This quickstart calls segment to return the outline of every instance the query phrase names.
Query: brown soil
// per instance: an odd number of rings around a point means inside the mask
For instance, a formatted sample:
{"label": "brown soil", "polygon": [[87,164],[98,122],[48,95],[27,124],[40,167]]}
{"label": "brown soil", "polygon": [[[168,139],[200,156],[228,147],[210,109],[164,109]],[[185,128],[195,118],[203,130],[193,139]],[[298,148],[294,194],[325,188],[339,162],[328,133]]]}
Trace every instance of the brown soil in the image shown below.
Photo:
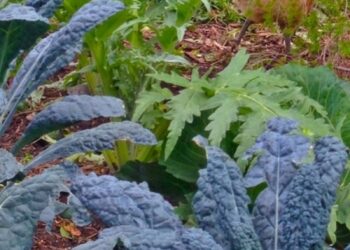
{"label": "brown soil", "polygon": [[[210,70],[212,75],[214,75],[225,67],[240,48],[245,48],[250,56],[248,68],[253,68],[262,67],[269,69],[293,61],[313,66],[320,65],[331,65],[340,78],[346,79],[350,79],[350,57],[343,56],[338,53],[337,45],[332,38],[325,37],[320,40],[322,50],[317,54],[313,54],[309,52],[307,42],[301,39],[305,33],[303,30],[299,31],[294,39],[295,42],[304,43],[301,49],[293,48],[291,55],[287,56],[286,54],[282,35],[276,31],[272,31],[271,28],[267,28],[262,25],[252,25],[246,34],[243,38],[239,47],[236,46],[234,39],[238,34],[241,28],[241,24],[227,24],[217,23],[198,24],[188,29],[183,40],[179,46],[184,52],[187,59],[199,67],[200,73],[204,74]],[[344,41],[350,41],[350,34],[344,36]]]}

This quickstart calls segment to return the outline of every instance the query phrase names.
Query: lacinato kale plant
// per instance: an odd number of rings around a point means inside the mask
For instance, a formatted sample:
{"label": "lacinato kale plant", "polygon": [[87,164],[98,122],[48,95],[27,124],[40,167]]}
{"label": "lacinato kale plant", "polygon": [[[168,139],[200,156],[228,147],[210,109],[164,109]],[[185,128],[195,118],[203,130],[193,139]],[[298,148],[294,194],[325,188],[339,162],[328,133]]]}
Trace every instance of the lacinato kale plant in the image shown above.
{"label": "lacinato kale plant", "polygon": [[[55,215],[66,212],[77,225],[87,225],[93,216],[101,220],[105,227],[100,233],[97,240],[87,242],[72,249],[79,250],[101,249],[106,250],[120,249],[141,250],[165,249],[184,250],[213,250],[306,249],[323,249],[330,209],[335,200],[336,190],[348,156],[344,145],[337,139],[329,136],[318,139],[314,142],[297,134],[297,125],[295,121],[283,118],[274,118],[268,122],[267,129],[258,139],[253,147],[246,152],[245,157],[256,157],[255,163],[244,178],[236,163],[218,147],[209,145],[204,137],[196,137],[195,142],[206,150],[207,164],[200,172],[197,191],[193,199],[193,208],[199,228],[186,228],[175,214],[173,206],[160,195],[149,190],[147,183],[139,183],[124,181],[112,176],[91,174],[85,175],[75,164],[68,162],[53,167],[34,177],[26,176],[27,172],[38,164],[36,160],[23,167],[7,151],[0,151],[2,162],[0,166],[1,179],[5,186],[0,193],[0,220],[1,230],[0,245],[10,249],[31,249],[32,239],[37,221],[44,221],[49,231]],[[111,137],[110,141],[121,139],[133,140],[137,143],[154,144],[156,139],[149,131],[131,122],[107,123],[104,129],[113,131],[117,136]],[[71,135],[73,142],[66,145],[72,151],[98,150],[111,145],[106,141],[107,137],[94,135],[96,130],[90,129]],[[252,204],[245,188],[257,185],[266,181],[267,186]],[[69,193],[68,202],[64,204],[57,200],[61,192]],[[52,149],[48,149],[49,154],[54,152],[59,153],[59,145]],[[68,137],[57,142],[57,145],[66,144]],[[65,149],[61,149],[63,158],[67,155]],[[253,205],[253,213],[250,212],[249,205]]]}
{"label": "lacinato kale plant", "polygon": [[[6,92],[6,99],[2,100],[5,104],[0,115],[0,134],[3,134],[10,123],[15,112],[17,105],[26,98],[40,85],[73,60],[78,52],[81,51],[84,34],[92,29],[100,23],[106,20],[118,12],[124,9],[124,5],[121,2],[112,0],[92,0],[79,9],[67,24],[60,29],[40,41],[27,55],[13,80],[13,82]],[[3,34],[4,48],[5,54],[7,47],[5,43],[13,40],[14,49],[9,51],[13,51],[11,55],[4,54],[4,64],[0,66],[0,80],[3,80],[3,76],[7,69],[9,64],[15,57],[21,49],[26,49],[30,47],[38,36],[44,32],[47,28],[47,19],[38,14],[32,6],[47,16],[51,15],[52,10],[58,6],[60,1],[52,0],[54,1],[27,1],[28,6],[23,6],[11,5],[0,11],[0,25],[5,26]],[[14,32],[12,28],[16,25],[23,34]],[[31,33],[29,39],[24,39],[30,29]],[[30,25],[36,25],[33,31]],[[14,37],[10,36],[13,33],[18,34]],[[17,17],[16,13],[22,14],[22,16]],[[1,13],[3,13],[4,18],[1,18]]]}
{"label": "lacinato kale plant", "polygon": [[331,207],[335,201],[337,188],[348,157],[345,146],[337,139],[333,137],[324,137],[316,141],[313,147],[314,161],[309,163],[302,160],[306,155],[311,154],[308,140],[294,133],[298,123],[291,120],[276,118],[268,122],[268,130],[259,137],[256,144],[248,151],[246,156],[251,157],[255,153],[261,154],[256,163],[245,176],[246,186],[258,185],[262,181],[267,183],[268,187],[257,196],[253,212],[253,223],[264,249],[288,249],[292,246],[298,249],[318,249],[322,248],[325,236]]}
{"label": "lacinato kale plant", "polygon": [[[189,228],[183,224],[174,211],[174,207],[159,194],[150,191],[147,183],[130,182],[111,176],[82,173],[78,166],[70,162],[64,162],[32,177],[31,171],[41,164],[83,152],[100,152],[107,149],[125,150],[117,144],[124,140],[134,145],[152,146],[158,144],[154,134],[137,123],[129,121],[109,122],[96,127],[73,133],[54,143],[23,167],[10,152],[0,149],[0,181],[3,187],[0,193],[0,245],[2,249],[30,250],[38,221],[43,221],[49,231],[56,215],[64,213],[77,225],[82,226],[89,224],[92,217],[98,218],[105,226],[95,241],[89,241],[73,249],[78,249],[183,250],[256,250],[323,249],[331,208],[335,200],[337,188],[348,157],[345,146],[336,138],[328,136],[313,141],[298,134],[298,122],[284,118],[273,118],[267,124],[267,128],[243,156],[254,163],[244,177],[236,163],[222,150],[218,147],[232,122],[243,122],[240,133],[235,140],[240,143],[238,153],[248,145],[254,136],[249,135],[252,126],[258,126],[275,114],[283,115],[291,112],[289,104],[295,99],[295,105],[315,109],[320,117],[325,117],[325,111],[319,104],[288,88],[292,82],[273,76],[268,76],[273,83],[264,80],[265,73],[258,71],[248,73],[241,71],[249,58],[242,51],[231,63],[228,69],[220,73],[217,80],[209,82],[194,73],[191,81],[175,75],[153,75],[157,79],[176,84],[184,88],[177,97],[166,91],[158,91],[154,101],[148,94],[138,103],[152,104],[170,99],[168,116],[171,120],[165,154],[170,155],[187,123],[190,123],[204,111],[212,111],[206,128],[209,132],[209,142],[217,146],[212,146],[202,137],[196,137],[196,142],[206,151],[206,166],[199,172],[198,189],[194,195],[192,205],[198,227]],[[92,0],[81,8],[72,18],[69,23],[39,42],[27,55],[8,90],[4,84],[1,93],[0,135],[6,130],[19,103],[29,96],[31,92],[74,59],[76,53],[80,51],[84,34],[122,9],[124,4],[113,0]],[[82,95],[66,97],[50,105],[33,119],[23,135],[11,151],[16,153],[24,146],[45,134],[79,122],[101,117],[108,118],[119,118],[125,116],[124,104],[119,98],[99,96],[94,97]],[[24,50],[29,49],[48,28],[48,20],[42,16],[50,17],[61,1],[57,0],[41,1],[27,1],[27,6],[11,5],[0,11],[0,38],[2,42],[0,73],[0,81],[4,82],[11,63]],[[264,183],[265,187],[252,203],[247,193],[250,189]],[[310,122],[309,126],[314,128],[317,121],[307,116],[307,111],[290,115],[300,117],[303,124]],[[227,81],[231,75],[230,70],[240,77],[234,82]],[[62,192],[68,194],[67,202],[62,203],[59,198]],[[139,107],[135,113],[139,116],[143,115],[146,107]],[[322,123],[318,128],[328,132],[328,124]],[[244,135],[250,136],[243,146]],[[278,100],[278,106],[270,98]]]}
{"label": "lacinato kale plant", "polygon": [[49,18],[53,15],[55,10],[62,4],[63,0],[27,0],[25,4],[32,7],[41,15],[45,17]]}

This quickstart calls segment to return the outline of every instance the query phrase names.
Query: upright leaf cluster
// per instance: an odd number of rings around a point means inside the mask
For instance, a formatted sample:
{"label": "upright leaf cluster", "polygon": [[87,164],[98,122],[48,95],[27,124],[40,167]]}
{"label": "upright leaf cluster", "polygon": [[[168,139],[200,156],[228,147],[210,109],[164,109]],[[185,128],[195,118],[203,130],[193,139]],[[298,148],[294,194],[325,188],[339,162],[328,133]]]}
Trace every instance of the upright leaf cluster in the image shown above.
{"label": "upright leaf cluster", "polygon": [[[301,89],[293,82],[260,70],[243,70],[249,58],[245,51],[241,50],[232,60],[228,66],[214,78],[199,77],[198,71],[194,70],[190,80],[175,73],[169,74],[160,73],[150,75],[160,81],[180,87],[180,92],[170,97],[159,93],[159,87],[141,94],[135,113],[139,117],[146,117],[154,105],[160,102],[168,101],[164,118],[169,120],[168,133],[164,151],[165,158],[169,157],[178,141],[186,124],[191,124],[194,118],[202,116],[204,112],[209,112],[209,121],[205,129],[209,134],[209,141],[214,145],[219,146],[233,123],[240,123],[240,128],[235,138],[238,148],[235,152],[237,156],[250,146],[262,131],[262,124],[272,117],[281,116],[298,119],[305,130],[323,135],[331,132],[332,128],[325,121],[327,114],[323,107],[315,101],[302,93]],[[151,101],[151,96],[161,97]]]}
{"label": "upright leaf cluster", "polygon": [[[29,165],[25,169],[18,165],[16,174],[7,171],[18,163],[6,152],[0,152],[8,164],[0,166],[1,179],[7,180],[8,184],[0,193],[0,220],[5,237],[0,237],[0,244],[11,249],[30,249],[35,226],[38,220],[45,220],[49,229],[55,215],[67,210],[78,225],[86,225],[91,215],[98,217],[107,227],[100,232],[98,239],[78,246],[74,249],[95,249],[102,246],[107,250],[123,248],[132,250],[161,249],[187,250],[260,249],[290,249],[296,246],[300,249],[320,249],[323,244],[331,207],[335,200],[336,189],[347,159],[347,155],[344,145],[332,136],[324,137],[316,141],[314,148],[314,159],[312,163],[304,163],[304,159],[309,149],[309,140],[292,132],[298,127],[295,121],[283,118],[274,118],[268,124],[268,129],[258,139],[256,144],[246,153],[250,158],[259,150],[259,155],[256,163],[244,179],[236,163],[218,147],[208,145],[203,137],[196,137],[197,141],[207,152],[207,166],[199,173],[198,190],[193,199],[193,207],[200,229],[184,227],[174,212],[172,206],[159,195],[150,191],[147,184],[123,181],[111,176],[84,175],[77,166],[68,162],[52,168],[35,177],[27,177],[16,186],[8,182],[16,178],[23,178]],[[104,147],[105,140],[93,135],[94,131],[86,130],[84,135],[78,135],[82,140],[81,147],[72,143],[67,147],[78,150]],[[267,187],[256,200],[252,216],[248,208],[250,201],[245,187],[258,184],[263,181],[267,182]],[[149,143],[152,138],[148,131],[140,128],[138,136],[132,130],[132,124],[128,123],[126,127],[118,127],[114,133],[124,134],[128,138],[128,128],[138,143]],[[56,201],[61,191],[69,193],[67,205]],[[84,143],[84,137],[89,137],[89,143]]]}
{"label": "upright leaf cluster", "polygon": [[[295,121],[283,118],[275,118],[269,121],[267,130],[257,140],[256,144],[247,152],[246,156],[251,157],[258,152],[257,161],[244,178],[245,185],[243,185],[242,177],[236,165],[225,153],[215,147],[205,146],[208,157],[207,168],[201,171],[198,186],[199,190],[194,199],[194,209],[199,225],[204,226],[214,238],[218,242],[226,249],[322,249],[329,219],[331,207],[335,201],[336,191],[338,185],[348,157],[345,146],[337,139],[333,137],[323,137],[315,142],[313,162],[304,162],[310,148],[309,140],[294,133],[298,125]],[[246,196],[243,186],[251,187],[259,184],[266,181],[267,187],[258,196],[254,203],[252,217],[250,217],[247,207],[249,200],[241,198]],[[231,234],[229,230],[235,230],[239,224],[228,224],[245,221],[240,233],[246,235]],[[259,244],[255,237],[255,231],[259,238]]]}
{"label": "upright leaf cluster", "polygon": [[76,54],[82,48],[82,40],[85,33],[117,12],[124,8],[123,4],[117,1],[108,0],[97,1],[93,0],[81,8],[72,18],[68,24],[39,42],[30,52],[24,60],[13,81],[13,83],[7,92],[7,101],[0,116],[0,134],[3,134],[6,129],[9,125],[17,106],[19,102],[23,100],[40,85],[46,80],[73,60]]}

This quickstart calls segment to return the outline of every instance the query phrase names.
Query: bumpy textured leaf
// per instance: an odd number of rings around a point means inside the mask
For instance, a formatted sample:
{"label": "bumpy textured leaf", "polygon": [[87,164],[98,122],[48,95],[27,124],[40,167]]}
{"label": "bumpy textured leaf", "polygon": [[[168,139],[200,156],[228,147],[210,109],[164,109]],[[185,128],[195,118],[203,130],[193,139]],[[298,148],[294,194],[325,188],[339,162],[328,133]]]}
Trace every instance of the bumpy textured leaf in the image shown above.
{"label": "bumpy textured leaf", "polygon": [[54,13],[57,8],[61,5],[63,0],[27,0],[26,3],[26,5],[35,8],[36,11],[41,15],[45,17],[50,18]]}
{"label": "bumpy textured leaf", "polygon": [[329,219],[331,208],[335,200],[336,194],[336,190],[347,160],[347,154],[344,146],[338,139],[331,137],[325,137],[317,141],[315,147],[315,164],[302,167],[293,179],[288,190],[284,206],[285,208],[281,216],[280,225],[280,249],[291,249],[293,248],[302,250],[317,249],[323,249],[324,240]]}
{"label": "bumpy textured leaf", "polygon": [[4,108],[8,100],[7,99],[6,92],[2,89],[0,89],[0,115],[4,110]]}
{"label": "bumpy textured leaf", "polygon": [[155,145],[157,142],[155,136],[148,130],[144,128],[139,124],[127,121],[122,122],[112,122],[101,125],[95,128],[85,130],[77,132],[60,140],[42,152],[36,157],[25,167],[24,171],[28,171],[38,165],[46,162],[52,160],[69,156],[76,153],[85,152],[93,152],[108,149],[113,149],[115,146],[115,142],[119,140],[128,140],[135,144],[148,145]]}
{"label": "bumpy textured leaf", "polygon": [[9,124],[18,103],[30,95],[30,93],[46,80],[73,60],[77,52],[81,49],[82,43],[82,39],[85,33],[117,12],[124,8],[123,4],[117,1],[109,0],[93,0],[81,8],[72,18],[68,24],[59,30],[41,41],[28,55],[25,59],[14,80],[9,93],[9,101],[5,108],[4,113],[0,116],[1,127],[0,131],[2,134]]}
{"label": "bumpy textured leaf", "polygon": [[91,223],[91,215],[90,213],[81,202],[74,194],[70,193],[68,199],[67,204],[69,205],[69,209],[71,210],[72,217],[72,221],[73,221],[75,225],[81,226],[85,226]]}
{"label": "bumpy textured leaf", "polygon": [[27,250],[31,249],[33,235],[38,221],[42,212],[49,204],[49,198],[57,199],[62,185],[59,176],[48,174],[43,174],[29,178],[18,184],[13,185],[7,188],[0,193],[0,244],[2,249],[21,250]]}
{"label": "bumpy textured leaf", "polygon": [[10,153],[3,149],[0,149],[0,183],[2,183],[7,180],[11,180],[14,177],[21,171],[22,171],[23,167],[20,163],[18,163],[15,157]]}
{"label": "bumpy textured leaf", "polygon": [[[72,250],[93,250],[97,249],[102,250],[125,250],[130,248],[125,248],[125,243],[123,243],[123,237],[125,236],[116,234],[111,236],[99,237],[97,240],[93,241],[89,241],[76,247],[72,248]],[[106,229],[104,230],[108,230],[110,229]]]}
{"label": "bumpy textured leaf", "polygon": [[255,165],[250,169],[245,177],[246,186],[251,187],[255,186],[263,182],[267,182],[268,187],[259,194],[253,212],[254,216],[253,223],[264,249],[277,249],[279,226],[280,212],[283,208],[283,200],[285,196],[288,185],[296,172],[298,163],[301,163],[303,159],[308,153],[310,145],[307,139],[301,136],[292,133],[297,127],[297,122],[283,118],[274,118],[269,121],[267,127],[267,131],[262,134],[257,140],[255,145],[247,151],[246,155],[249,159],[256,153],[262,153]]}
{"label": "bumpy textured leaf", "polygon": [[[245,180],[247,187],[253,187],[265,181],[267,181],[271,189],[276,190],[278,185],[283,186],[285,185],[282,183],[288,183],[296,170],[295,165],[301,162],[302,159],[307,155],[310,145],[309,140],[302,136],[293,134],[291,133],[298,128],[298,124],[296,121],[284,118],[274,118],[269,121],[267,127],[267,131],[262,134],[256,141],[256,144],[245,153],[246,158],[252,158],[255,154],[262,153],[262,155],[254,166],[250,169],[245,177]],[[277,178],[280,183],[277,185]]]}
{"label": "bumpy textured leaf", "polygon": [[193,207],[198,222],[201,228],[210,233],[217,242],[225,249],[238,249],[261,249],[260,244],[254,230],[250,215],[248,209],[249,198],[244,187],[242,176],[239,169],[234,161],[229,158],[223,151],[216,147],[206,146],[207,156],[207,167],[200,171],[200,177],[197,182],[198,190],[193,199]]}
{"label": "bumpy textured leaf", "polygon": [[18,54],[21,50],[25,50],[32,46],[38,37],[44,33],[49,28],[48,20],[37,14],[33,8],[15,4],[11,4],[0,11],[0,82],[2,85],[7,70],[11,62]]}
{"label": "bumpy textured leaf", "polygon": [[[116,246],[120,246],[120,248],[116,247],[115,249],[144,250],[156,249],[161,250],[222,250],[222,248],[217,244],[215,242],[209,234],[199,229],[188,229],[177,232],[175,231],[167,232],[150,229],[139,228],[132,226],[122,226],[118,227],[114,227],[106,229],[101,232],[97,241],[93,242],[89,242],[83,245],[74,248],[74,250],[91,250],[96,249],[111,250]],[[119,240],[119,244],[117,245],[118,240]]]}
{"label": "bumpy textured leaf", "polygon": [[126,115],[123,103],[120,99],[114,97],[102,96],[95,96],[79,95],[77,96],[66,96],[61,100],[49,106],[37,115],[35,117],[28,126],[21,137],[16,143],[16,144],[12,150],[15,153],[25,145],[30,143],[45,134],[55,130],[60,129],[73,124],[79,121],[87,121],[99,117],[118,117]]}
{"label": "bumpy textured leaf", "polygon": [[[65,208],[60,210],[55,214],[57,214],[66,210],[71,216],[71,218],[75,225],[81,226],[85,226],[91,223],[91,214],[81,202],[71,191],[67,186],[65,191],[64,189],[63,191],[69,194],[66,205],[65,203]],[[57,176],[64,182],[69,182],[72,178],[76,178],[84,174],[77,165],[69,161],[65,161],[59,165],[54,166],[46,170],[45,169],[45,173]],[[55,204],[55,208],[57,212],[57,204]]]}
{"label": "bumpy textured leaf", "polygon": [[93,173],[87,176],[80,176],[72,180],[71,190],[89,210],[104,222],[108,226],[132,225],[141,228],[145,228],[158,229],[164,231],[170,231],[179,229],[182,225],[178,218],[174,215],[172,206],[167,202],[157,193],[150,192],[146,183],[138,184],[125,181],[121,181],[112,176],[102,176],[98,177]]}

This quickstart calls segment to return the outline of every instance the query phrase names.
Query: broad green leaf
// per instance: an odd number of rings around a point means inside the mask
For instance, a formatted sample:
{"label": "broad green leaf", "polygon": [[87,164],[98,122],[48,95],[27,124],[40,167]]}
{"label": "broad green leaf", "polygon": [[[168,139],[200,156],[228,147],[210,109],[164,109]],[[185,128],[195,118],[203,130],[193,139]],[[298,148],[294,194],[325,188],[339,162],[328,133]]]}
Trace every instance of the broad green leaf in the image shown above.
{"label": "broad green leaf", "polygon": [[227,131],[230,127],[231,123],[237,121],[238,119],[238,107],[237,103],[238,102],[233,99],[228,98],[222,102],[221,106],[214,111],[209,117],[210,122],[205,129],[208,131],[210,131],[209,138],[208,138],[212,145],[219,146]]}
{"label": "broad green leaf", "polygon": [[190,86],[190,81],[185,78],[184,77],[179,75],[176,73],[173,72],[170,74],[163,73],[149,74],[150,78],[151,77],[158,80],[166,83],[171,84],[182,87],[186,87],[185,88]]}
{"label": "broad green leaf", "polygon": [[183,90],[177,95],[173,97],[169,104],[170,111],[166,113],[166,118],[170,120],[169,131],[165,148],[165,160],[169,157],[182,133],[183,128],[184,128],[186,123],[192,123],[194,116],[200,116],[201,112],[202,105],[207,99],[204,93],[190,89]]}
{"label": "broad green leaf", "polygon": [[10,64],[15,58],[21,50],[25,50],[31,47],[35,42],[37,38],[46,32],[49,27],[49,24],[47,19],[39,15],[33,8],[15,4],[11,4],[0,11],[0,83],[3,84],[6,73]]}
{"label": "broad green leaf", "polygon": [[244,119],[243,123],[240,127],[240,132],[234,140],[239,146],[237,148],[235,154],[236,157],[241,157],[246,150],[253,145],[257,138],[264,130],[266,122],[269,118],[270,117],[265,117],[263,113],[254,112],[252,113],[243,117],[240,119]]}
{"label": "broad green leaf", "polygon": [[196,10],[200,7],[201,3],[199,0],[183,0],[179,1],[175,1],[175,6],[174,6],[177,16],[176,24],[177,26],[181,26],[188,23],[193,17]]}
{"label": "broad green leaf", "polygon": [[337,215],[338,205],[333,205],[331,210],[330,217],[330,221],[328,225],[327,231],[330,238],[333,244],[336,243],[336,237],[337,219]]}
{"label": "broad green leaf", "polygon": [[337,195],[337,207],[338,205],[337,212],[337,221],[342,224],[345,224],[347,228],[350,228],[350,213],[349,209],[350,203],[350,184],[349,184],[345,186],[341,186],[338,190]]}
{"label": "broad green leaf", "polygon": [[165,160],[163,156],[160,160],[160,164],[166,166],[166,171],[174,176],[179,179],[191,183],[195,183],[198,178],[199,170],[204,167],[206,162],[205,155],[203,149],[194,144],[192,140],[196,135],[203,133],[206,122],[202,117],[195,117],[193,122],[190,124],[186,124],[181,136],[178,141],[174,149],[168,158]]}
{"label": "broad green leaf", "polygon": [[207,11],[210,12],[211,10],[211,5],[209,0],[201,0],[203,5],[204,5]]}
{"label": "broad green leaf", "polygon": [[[346,90],[349,83],[338,78],[331,70],[326,67],[321,67],[311,68],[304,66],[290,64],[275,70],[274,73],[279,74],[297,83],[302,88],[302,92],[323,106],[328,114],[327,116],[334,128],[337,128],[339,123],[342,123],[340,130],[343,141],[348,146],[350,146],[350,102],[349,104],[350,93]],[[313,107],[317,108],[314,104]],[[317,110],[319,114],[321,112]]]}
{"label": "broad green leaf", "polygon": [[86,121],[100,117],[116,117],[125,116],[125,110],[123,102],[119,99],[114,97],[100,96],[93,96],[81,95],[73,96],[74,95],[65,97],[61,100],[52,104],[39,113],[35,117],[28,126],[21,137],[16,143],[12,150],[12,152],[16,153],[25,145],[30,143],[45,134],[71,125],[80,121]]}
{"label": "broad green leaf", "polygon": [[185,195],[189,192],[194,192],[196,188],[194,184],[186,182],[178,178],[176,178],[171,174],[166,171],[166,167],[162,165],[156,164],[147,164],[140,162],[129,162],[120,169],[116,176],[121,179],[123,179],[131,181],[135,181],[139,183],[146,181],[152,191],[162,194],[165,197],[171,197],[172,204],[177,204],[177,203],[185,200]]}
{"label": "broad green leaf", "polygon": [[171,98],[172,94],[170,90],[166,88],[160,88],[159,86],[155,87],[155,85],[152,90],[142,92],[136,102],[137,105],[135,111],[134,111],[132,120],[134,121],[138,121],[145,112],[145,111],[151,107],[156,103],[159,103]]}
{"label": "broad green leaf", "polygon": [[233,58],[230,62],[228,66],[222,71],[218,74],[218,77],[219,81],[225,79],[229,79],[238,74],[240,74],[246,65],[249,59],[249,55],[247,54],[245,49],[241,49]]}
{"label": "broad green leaf", "polygon": [[101,125],[95,128],[80,131],[73,134],[60,140],[42,152],[36,157],[25,167],[24,171],[27,172],[38,165],[55,159],[62,158],[78,153],[85,152],[92,152],[101,151],[107,149],[113,149],[115,146],[115,142],[119,140],[126,140],[135,144],[148,145],[155,145],[157,142],[155,137],[149,130],[145,129],[139,124],[127,121],[122,122],[112,122]]}
{"label": "broad green leaf", "polygon": [[157,32],[157,37],[162,48],[165,52],[171,52],[173,51],[175,46],[178,41],[177,33],[177,29],[175,27],[171,26],[172,27],[166,27],[158,31]]}

